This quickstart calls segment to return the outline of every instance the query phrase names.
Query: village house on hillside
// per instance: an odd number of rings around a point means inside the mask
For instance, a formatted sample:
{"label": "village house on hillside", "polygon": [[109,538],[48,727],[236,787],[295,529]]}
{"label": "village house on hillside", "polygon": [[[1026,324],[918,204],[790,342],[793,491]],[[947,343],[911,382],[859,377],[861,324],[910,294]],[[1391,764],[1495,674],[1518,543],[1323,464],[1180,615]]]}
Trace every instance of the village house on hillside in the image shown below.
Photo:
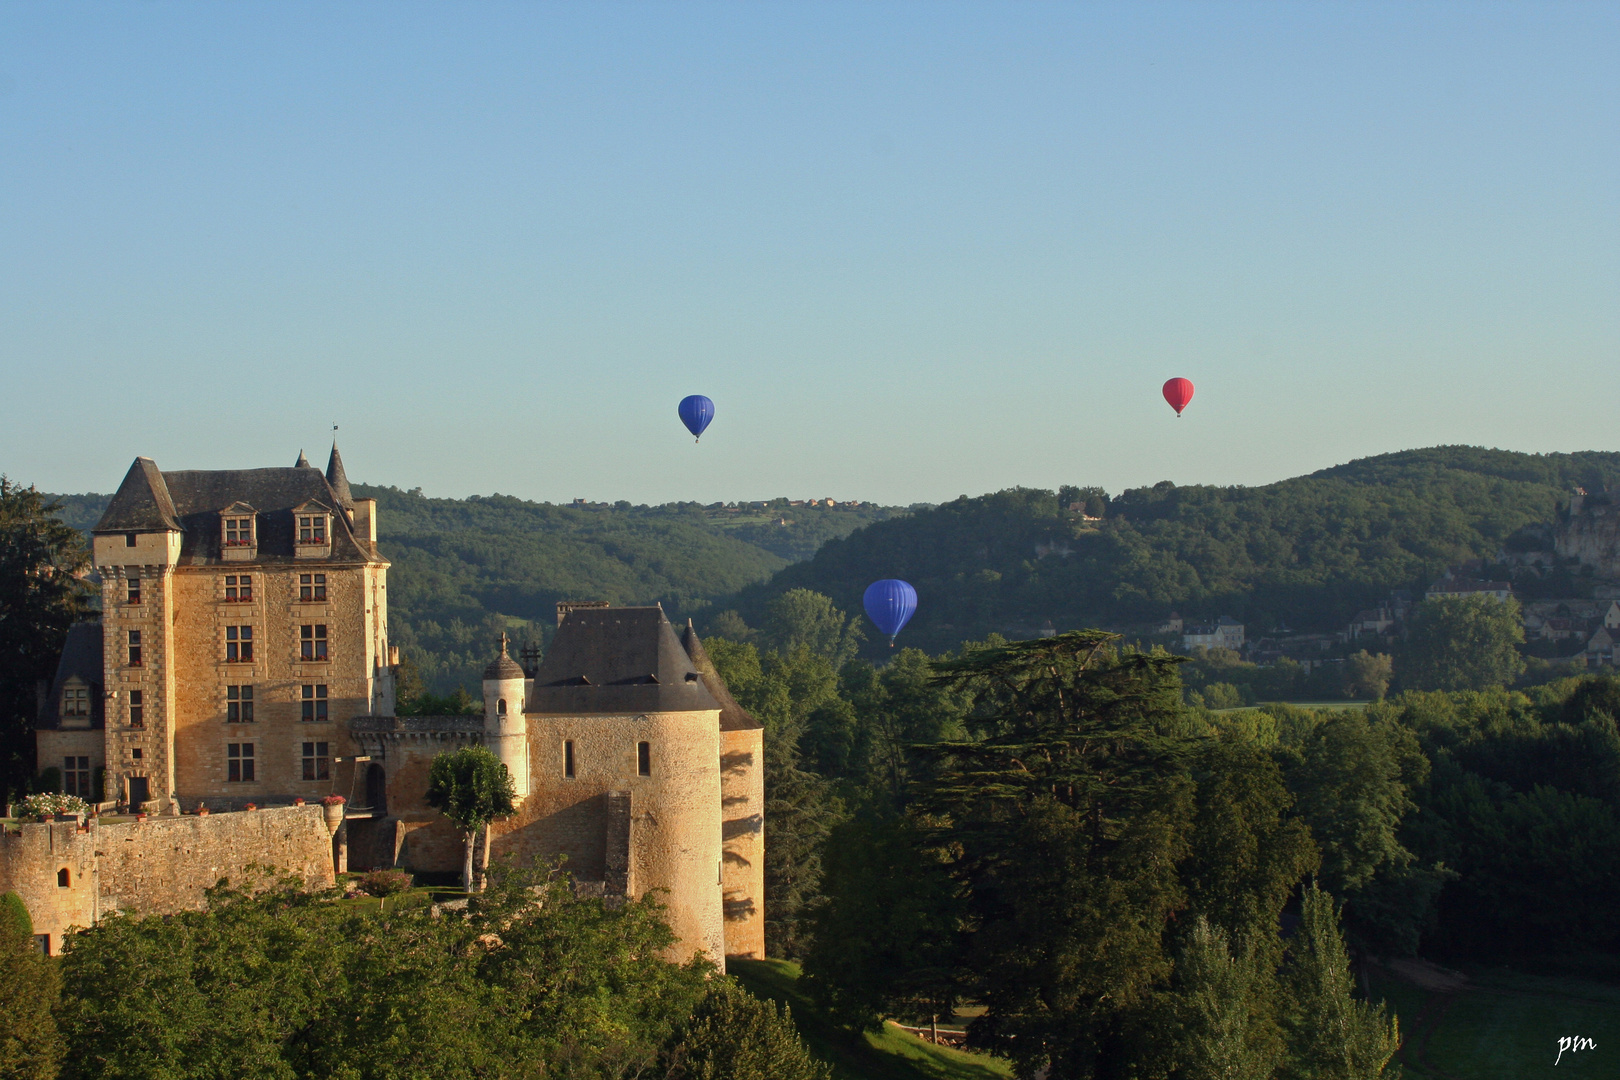
{"label": "village house on hillside", "polygon": [[[678,633],[659,608],[611,608],[606,603],[559,604],[558,629],[544,660],[525,671],[502,644],[484,675],[483,716],[395,716],[397,649],[388,642],[387,560],[378,549],[376,501],[353,497],[335,444],[324,475],[301,454],[292,468],[166,473],[138,457],[91,534],[102,590],[101,620],[73,628],[35,727],[38,761],[61,772],[64,791],[151,817],[136,834],[161,847],[174,884],[131,894],[130,862],[109,862],[86,822],[60,837],[32,825],[0,838],[0,892],[15,888],[48,935],[93,922],[103,910],[171,911],[197,904],[219,867],[296,866],[315,885],[349,865],[447,871],[461,868],[462,840],[424,800],[433,756],[461,745],[486,745],[509,767],[519,798],[518,813],[493,828],[493,853],[547,859],[562,855],[581,886],[607,896],[636,896],[661,888],[681,955],[763,957],[763,727],[734,701],[689,624]],[[160,821],[184,816],[189,839],[178,847],[156,840]]]}
{"label": "village house on hillside", "polygon": [[1242,649],[1245,641],[1245,629],[1244,624],[1229,616],[1222,615],[1215,623],[1186,625],[1183,634],[1183,648],[1189,650],[1197,648],[1222,648],[1238,651]]}

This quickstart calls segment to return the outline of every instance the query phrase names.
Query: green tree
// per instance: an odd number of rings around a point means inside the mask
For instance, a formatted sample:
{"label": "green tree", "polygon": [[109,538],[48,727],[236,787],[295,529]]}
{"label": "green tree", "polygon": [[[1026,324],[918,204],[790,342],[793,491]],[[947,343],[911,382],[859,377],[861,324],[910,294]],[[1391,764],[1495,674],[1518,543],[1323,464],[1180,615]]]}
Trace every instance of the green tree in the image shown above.
{"label": "green tree", "polygon": [[831,1080],[830,1068],[812,1056],[793,1025],[789,1008],[754,998],[731,979],[714,979],[706,996],[683,1032],[669,1080]]}
{"label": "green tree", "polygon": [[1524,641],[1520,609],[1516,600],[1500,601],[1484,596],[1434,598],[1419,604],[1415,610],[1403,659],[1402,673],[1403,685],[1419,689],[1458,690],[1480,690],[1512,683],[1524,669],[1524,660],[1516,648]]}
{"label": "green tree", "polygon": [[81,577],[89,565],[89,554],[82,535],[55,517],[60,507],[31,487],[23,488],[0,474],[0,797],[23,790],[34,771],[33,723],[36,712],[38,684],[51,680],[69,628],[92,613],[92,593]]}
{"label": "green tree", "polygon": [[762,636],[767,646],[782,655],[788,655],[801,646],[830,661],[835,670],[854,655],[864,637],[860,627],[837,608],[829,597],[808,589],[796,588],[787,590],[766,604]]}
{"label": "green tree", "polygon": [[857,740],[866,760],[850,773],[882,790],[893,800],[899,800],[919,764],[919,745],[960,740],[966,736],[964,725],[967,703],[964,695],[938,682],[928,656],[915,648],[899,649],[881,669],[863,660],[852,661],[841,673],[841,692],[848,700],[855,716]]}
{"label": "green tree", "polygon": [[932,1017],[951,1015],[959,992],[961,907],[943,853],[929,846],[918,821],[899,815],[870,809],[835,827],[827,842],[820,898],[813,908],[811,945],[804,962],[804,976],[810,993],[835,1021],[849,1028],[879,1030],[884,1019],[891,1016],[926,1022]]}
{"label": "green tree", "polygon": [[967,905],[966,990],[988,1010],[970,1028],[971,1041],[1011,1057],[1024,1075],[1048,1064],[1054,1078],[1090,1077],[1124,1063],[1124,1022],[1168,975],[1172,965],[1164,946],[1167,919],[1186,902],[1177,867],[1186,856],[1195,814],[1194,787],[1183,761],[1183,721],[1175,657],[1115,651],[1113,635],[1084,631],[975,651],[939,665],[942,679],[976,697],[974,721],[988,736],[981,741],[941,744],[934,774],[919,782],[916,806],[937,824],[931,843],[951,856],[948,865]]}
{"label": "green tree", "polygon": [[1157,995],[1142,1036],[1144,1065],[1158,1066],[1154,1073],[1182,1080],[1270,1080],[1285,1055],[1285,1046],[1277,1016],[1273,949],[1234,943],[1226,932],[1199,915],[1178,951],[1174,975],[1169,989]]}
{"label": "green tree", "polygon": [[477,835],[496,819],[510,815],[515,809],[514,783],[505,766],[491,751],[481,746],[469,746],[434,758],[430,766],[427,800],[429,805],[439,810],[464,834],[463,881],[469,894],[474,888],[474,849]]}
{"label": "green tree", "polygon": [[64,1050],[53,1014],[61,991],[56,963],[42,955],[34,939],[26,908],[15,892],[0,894],[0,1080],[54,1080]]}
{"label": "green tree", "polygon": [[1300,927],[1289,943],[1282,979],[1286,994],[1284,1021],[1290,1049],[1283,1075],[1291,1080],[1373,1080],[1383,1075],[1400,1042],[1397,1022],[1379,1005],[1355,999],[1345,943],[1339,930],[1339,914],[1331,895],[1313,885],[1303,892]]}
{"label": "green tree", "polygon": [[1360,650],[1346,659],[1344,690],[1347,697],[1382,699],[1387,692],[1393,676],[1393,661],[1388,654],[1373,654],[1365,650]]}

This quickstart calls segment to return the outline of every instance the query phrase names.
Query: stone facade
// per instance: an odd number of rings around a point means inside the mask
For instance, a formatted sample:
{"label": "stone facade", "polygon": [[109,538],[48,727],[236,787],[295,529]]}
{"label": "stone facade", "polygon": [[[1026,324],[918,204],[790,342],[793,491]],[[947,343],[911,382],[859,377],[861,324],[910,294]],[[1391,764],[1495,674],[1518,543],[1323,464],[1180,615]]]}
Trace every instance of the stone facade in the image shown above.
{"label": "stone facade", "polygon": [[30,824],[0,834],[0,892],[16,891],[27,907],[37,935],[48,935],[48,950],[56,952],[71,927],[88,927],[114,910],[140,916],[202,908],[206,890],[223,878],[245,885],[259,878],[253,867],[270,867],[299,878],[310,889],[334,885],[332,842],[319,806],[286,807],[236,813],[163,817],[107,824],[97,819]]}
{"label": "stone facade", "polygon": [[[763,747],[761,726],[735,703],[689,624],[679,636],[659,608],[614,608],[600,602],[559,605],[559,631],[538,668],[527,672],[503,650],[485,673],[483,717],[395,717],[392,649],[387,642],[387,560],[378,552],[375,504],[352,496],[335,446],[325,476],[303,460],[290,469],[166,473],[138,457],[93,533],[94,562],[102,578],[102,620],[75,629],[36,735],[41,763],[61,763],[85,794],[106,769],[96,797],[159,817],[84,834],[41,832],[29,842],[54,859],[58,847],[86,848],[91,884],[58,894],[30,885],[48,926],[89,925],[105,910],[156,911],[191,906],[220,875],[254,861],[329,882],[333,871],[400,865],[418,871],[459,871],[465,841],[425,800],[431,762],[438,754],[474,743],[491,748],[514,776],[519,811],[490,830],[489,856],[548,861],[561,858],[583,888],[610,898],[660,894],[679,942],[674,955],[763,957]],[[221,810],[316,800],[329,793],[346,796],[344,815],[319,871],[308,862],[315,837],[276,840],[264,832],[283,810],[220,815]],[[319,809],[306,806],[295,820],[317,820]]]}
{"label": "stone facade", "polygon": [[387,641],[386,562],[377,551],[375,503],[351,498],[335,445],[327,476],[312,467],[165,474],[148,459],[137,459],[93,533],[94,562],[102,580],[102,723],[94,738],[70,732],[58,714],[42,718],[38,740],[39,759],[50,764],[90,745],[95,766],[106,768],[106,800],[156,810],[176,801],[186,809],[317,798],[332,791],[336,763],[355,754],[344,719],[391,705],[392,672]]}

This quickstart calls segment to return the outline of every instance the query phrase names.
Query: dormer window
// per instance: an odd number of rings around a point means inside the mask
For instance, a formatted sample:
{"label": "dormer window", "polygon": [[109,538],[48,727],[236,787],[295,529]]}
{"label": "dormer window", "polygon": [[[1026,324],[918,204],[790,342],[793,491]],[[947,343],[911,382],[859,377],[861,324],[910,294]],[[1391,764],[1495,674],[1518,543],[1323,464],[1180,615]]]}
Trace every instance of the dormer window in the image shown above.
{"label": "dormer window", "polygon": [[295,545],[294,553],[297,558],[325,558],[330,554],[332,537],[332,513],[329,508],[312,500],[292,509]]}
{"label": "dormer window", "polygon": [[89,687],[79,676],[71,676],[64,684],[60,706],[61,726],[65,728],[88,728],[90,724],[90,710]]}
{"label": "dormer window", "polygon": [[221,549],[224,559],[232,561],[255,558],[257,545],[256,526],[256,510],[245,502],[237,502],[221,511]]}

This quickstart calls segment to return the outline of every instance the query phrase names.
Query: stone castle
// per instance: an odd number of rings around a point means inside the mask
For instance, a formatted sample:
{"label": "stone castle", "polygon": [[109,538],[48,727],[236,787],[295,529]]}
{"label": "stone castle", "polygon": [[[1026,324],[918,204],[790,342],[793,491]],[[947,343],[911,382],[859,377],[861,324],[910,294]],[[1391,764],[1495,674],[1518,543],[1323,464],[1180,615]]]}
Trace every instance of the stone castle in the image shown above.
{"label": "stone castle", "polygon": [[[102,592],[102,619],[73,628],[37,722],[38,765],[61,769],[63,791],[145,815],[132,822],[33,825],[0,837],[0,890],[17,889],[43,933],[57,936],[112,909],[152,912],[200,905],[202,888],[251,864],[277,865],[319,885],[350,866],[453,872],[462,866],[462,838],[424,800],[432,757],[462,745],[483,744],[499,756],[514,778],[518,812],[490,829],[483,856],[564,860],[581,888],[612,898],[660,890],[681,955],[763,957],[763,731],[733,699],[689,624],[677,632],[659,607],[559,604],[557,631],[542,660],[530,653],[527,669],[501,648],[483,675],[483,716],[396,716],[394,697],[398,652],[388,641],[386,560],[378,549],[376,501],[353,497],[335,444],[324,475],[302,456],[292,468],[165,472],[138,457],[91,535]],[[344,795],[342,814],[315,803]]]}

